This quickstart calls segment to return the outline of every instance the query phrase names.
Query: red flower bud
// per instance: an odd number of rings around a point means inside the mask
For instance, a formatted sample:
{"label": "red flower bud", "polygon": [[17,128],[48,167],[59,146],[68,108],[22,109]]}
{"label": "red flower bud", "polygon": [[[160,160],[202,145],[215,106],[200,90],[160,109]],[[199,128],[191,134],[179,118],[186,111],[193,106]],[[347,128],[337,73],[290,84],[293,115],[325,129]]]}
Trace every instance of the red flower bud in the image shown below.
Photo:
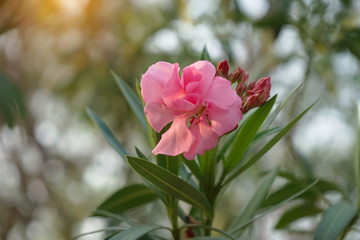
{"label": "red flower bud", "polygon": [[250,84],[248,90],[247,90],[245,99],[243,101],[242,108],[242,112],[245,113],[249,110],[256,107],[260,106],[266,102],[270,95],[271,83],[270,77],[264,77],[266,78],[262,78],[255,83],[256,82],[252,82],[255,84]]}
{"label": "red flower bud", "polygon": [[237,82],[239,83],[243,81],[245,82],[245,86],[249,77],[249,73],[245,72],[242,68],[238,67],[233,73],[231,73],[230,72],[229,79],[232,83]]}
{"label": "red flower bud", "polygon": [[227,61],[227,60],[223,60],[223,61],[218,63],[216,72],[216,76],[220,76],[226,78],[227,80],[228,76],[229,69],[229,65]]}

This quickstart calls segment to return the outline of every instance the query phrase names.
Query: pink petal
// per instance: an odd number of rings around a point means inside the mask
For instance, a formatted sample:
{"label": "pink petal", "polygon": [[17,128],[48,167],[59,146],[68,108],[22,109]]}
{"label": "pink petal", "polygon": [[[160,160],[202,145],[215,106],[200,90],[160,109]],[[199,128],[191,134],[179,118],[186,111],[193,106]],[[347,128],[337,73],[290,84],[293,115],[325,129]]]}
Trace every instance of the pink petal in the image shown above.
{"label": "pink petal", "polygon": [[210,62],[206,61],[198,61],[184,68],[182,78],[181,80],[186,93],[196,93],[201,94],[207,91],[211,83],[216,71],[215,68]]}
{"label": "pink petal", "polygon": [[184,152],[188,151],[195,140],[195,138],[191,132],[187,125],[188,117],[183,117],[175,119],[168,131],[163,134],[159,142],[152,152],[155,154],[162,154],[166,155],[175,156]]}
{"label": "pink petal", "polygon": [[189,94],[191,95],[187,95],[182,98],[178,98],[174,100],[174,101],[170,103],[169,107],[176,109],[178,111],[185,112],[183,113],[187,112],[187,113],[192,111],[196,109],[200,101],[199,96],[194,94]]}
{"label": "pink petal", "polygon": [[214,103],[218,106],[221,107],[228,107],[232,105],[236,100],[238,97],[235,90],[231,88],[231,82],[221,77],[215,77],[213,80],[211,85],[207,92],[204,95],[204,101]]}
{"label": "pink petal", "polygon": [[211,124],[211,128],[220,136],[233,130],[237,127],[238,123],[242,118],[242,114],[240,109],[242,104],[241,98],[237,97],[235,102],[234,103],[234,104],[227,108],[222,108],[213,104],[209,104],[206,110],[209,120]]}
{"label": "pink petal", "polygon": [[145,103],[152,102],[163,102],[162,98],[163,96],[164,89],[168,82],[175,78],[179,78],[178,74],[179,70],[179,67],[177,63],[173,64],[165,62],[159,62],[149,67],[145,74],[142,76],[141,85],[141,93],[145,102]]}
{"label": "pink petal", "polygon": [[160,103],[151,102],[147,104],[146,105],[144,110],[149,123],[156,132],[160,132],[162,128],[175,119],[176,116],[180,114],[180,113],[173,109],[169,109],[164,105]]}
{"label": "pink petal", "polygon": [[195,120],[191,126],[190,132],[196,137],[196,140],[192,145],[189,151],[185,151],[183,156],[189,160],[193,160],[197,154],[203,155],[205,151],[209,150],[215,147],[218,141],[219,136],[213,131],[211,127],[208,123],[206,117],[207,116],[203,116],[199,119],[195,119]]}

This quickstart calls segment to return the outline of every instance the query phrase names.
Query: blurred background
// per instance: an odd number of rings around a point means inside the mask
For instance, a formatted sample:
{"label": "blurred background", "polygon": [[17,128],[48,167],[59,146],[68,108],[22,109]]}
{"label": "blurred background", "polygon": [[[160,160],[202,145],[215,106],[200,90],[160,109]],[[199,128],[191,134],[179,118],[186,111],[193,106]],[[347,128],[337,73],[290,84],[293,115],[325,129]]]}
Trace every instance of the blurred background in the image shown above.
{"label": "blurred background", "polygon": [[[238,65],[250,72],[251,81],[270,74],[273,84],[272,95],[279,93],[278,99],[283,99],[291,89],[303,82],[304,84],[277,119],[275,125],[285,124],[307,106],[319,99],[317,104],[284,140],[262,159],[256,167],[226,192],[217,223],[220,228],[233,213],[230,209],[241,208],[255,187],[259,170],[267,170],[277,164],[300,175],[305,168],[315,176],[333,180],[346,188],[353,185],[351,158],[355,141],[354,124],[354,106],[360,102],[360,1],[356,0],[175,0],[119,0],[0,0],[0,240],[67,240],[79,233],[101,229],[106,224],[98,218],[87,218],[95,207],[111,193],[128,182],[139,180],[105,141],[100,132],[86,114],[87,106],[97,113],[115,132],[119,140],[132,153],[135,145],[149,153],[140,126],[110,75],[110,69],[114,71],[135,89],[135,83],[150,65],[158,61],[178,62],[182,68],[198,60],[205,45],[215,64],[224,59],[228,60],[233,71]],[[273,229],[277,216],[277,212],[257,222],[255,239],[309,239],[314,226],[305,222],[296,223],[286,231]],[[151,212],[151,207],[147,206],[140,211],[128,213],[147,223],[145,212]],[[101,239],[101,234],[95,234],[82,239]],[[149,221],[162,221],[159,215]]]}

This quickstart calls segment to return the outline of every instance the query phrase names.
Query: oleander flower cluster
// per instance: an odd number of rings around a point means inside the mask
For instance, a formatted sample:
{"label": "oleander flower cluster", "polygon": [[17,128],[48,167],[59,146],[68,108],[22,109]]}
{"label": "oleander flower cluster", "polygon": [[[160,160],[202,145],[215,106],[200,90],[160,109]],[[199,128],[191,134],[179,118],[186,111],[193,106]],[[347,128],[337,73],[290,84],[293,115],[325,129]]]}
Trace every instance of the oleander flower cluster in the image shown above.
{"label": "oleander flower cluster", "polygon": [[[243,114],[253,107],[259,106],[266,102],[270,92],[271,84],[269,77],[261,79],[257,82],[247,84],[248,74],[240,68],[236,69],[233,73],[228,74],[229,66],[226,60],[218,64],[217,69],[208,61],[198,61],[184,68],[180,77],[179,72],[179,65],[165,62],[159,62],[149,67],[141,81],[141,92],[145,105],[144,109],[148,122],[156,132],[160,132],[165,126],[169,126],[168,130],[162,135],[161,139],[153,150],[153,153],[174,156],[181,154],[190,161],[198,154],[202,155],[206,151],[212,149],[217,145],[219,137],[236,129]],[[232,83],[237,83],[236,88],[232,87]]]}

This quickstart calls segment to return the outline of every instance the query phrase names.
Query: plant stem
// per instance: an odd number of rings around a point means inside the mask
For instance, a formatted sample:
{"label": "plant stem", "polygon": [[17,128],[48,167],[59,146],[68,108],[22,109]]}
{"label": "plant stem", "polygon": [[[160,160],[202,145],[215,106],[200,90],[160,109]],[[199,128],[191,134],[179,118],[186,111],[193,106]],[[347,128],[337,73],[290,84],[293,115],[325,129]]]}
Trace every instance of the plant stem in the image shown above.
{"label": "plant stem", "polygon": [[168,215],[172,225],[172,231],[173,239],[176,240],[180,240],[180,232],[178,224],[178,200],[174,199],[173,197],[169,196],[168,199],[169,203],[167,207],[167,209]]}

